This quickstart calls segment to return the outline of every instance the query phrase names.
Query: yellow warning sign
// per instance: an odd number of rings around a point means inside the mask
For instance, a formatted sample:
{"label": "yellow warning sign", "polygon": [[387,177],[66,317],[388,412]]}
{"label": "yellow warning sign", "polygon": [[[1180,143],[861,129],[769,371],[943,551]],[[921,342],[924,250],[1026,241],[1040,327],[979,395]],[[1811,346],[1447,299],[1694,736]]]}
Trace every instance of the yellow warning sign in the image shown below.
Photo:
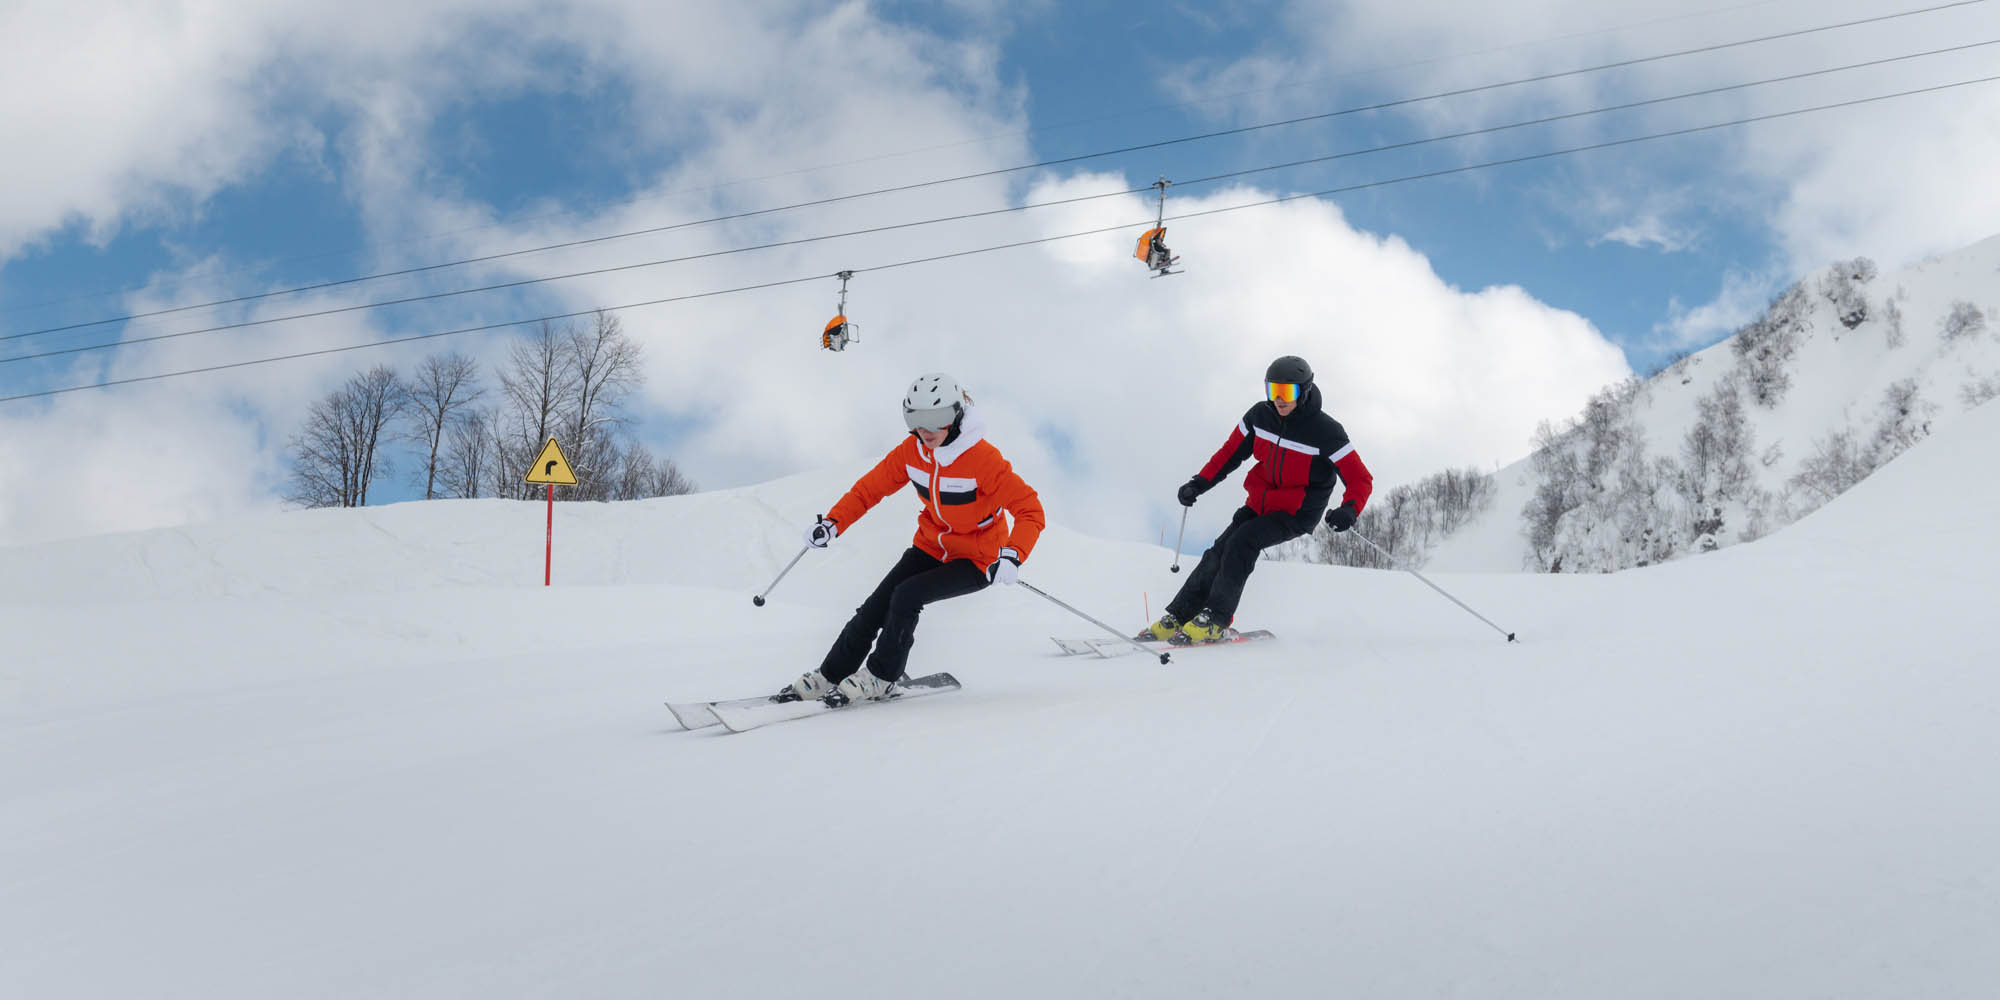
{"label": "yellow warning sign", "polygon": [[556,439],[552,435],[525,477],[525,482],[532,484],[577,485],[578,481],[568,461],[559,447]]}

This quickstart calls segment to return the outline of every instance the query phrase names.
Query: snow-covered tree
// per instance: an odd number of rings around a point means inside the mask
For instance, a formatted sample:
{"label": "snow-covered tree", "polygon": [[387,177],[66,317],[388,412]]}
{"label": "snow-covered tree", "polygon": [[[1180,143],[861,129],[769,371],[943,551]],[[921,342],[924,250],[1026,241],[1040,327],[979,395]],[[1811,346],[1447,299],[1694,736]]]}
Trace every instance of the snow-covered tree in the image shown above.
{"label": "snow-covered tree", "polygon": [[2000,372],[1990,376],[1969,380],[1961,387],[1960,399],[1966,409],[1974,408],[2000,396]]}
{"label": "snow-covered tree", "polygon": [[1950,311],[1940,322],[1940,334],[1945,341],[1950,342],[1978,335],[1986,330],[1986,316],[1973,302],[1958,300],[1952,303]]}
{"label": "snow-covered tree", "polygon": [[1848,329],[1856,328],[1869,318],[1869,305],[1863,286],[1876,276],[1876,265],[1867,257],[1858,257],[1848,261],[1836,262],[1820,282],[1820,291],[1834,306],[1836,318]]}
{"label": "snow-covered tree", "polygon": [[1810,300],[1803,283],[1792,286],[1775,300],[1761,317],[1739,331],[1730,342],[1744,382],[1743,388],[1755,403],[1766,408],[1775,408],[1792,385],[1792,379],[1788,367],[1808,331]]}
{"label": "snow-covered tree", "polygon": [[1389,558],[1355,537],[1321,527],[1297,548],[1296,557],[1310,561],[1371,568],[1421,565],[1429,552],[1456,530],[1490,507],[1497,489],[1492,477],[1472,468],[1446,470],[1411,484],[1401,485],[1375,496],[1353,529],[1391,554]]}
{"label": "snow-covered tree", "polygon": [[1884,465],[1930,433],[1930,418],[1937,408],[1924,399],[1914,378],[1897,381],[1888,386],[1881,403],[1877,428],[1865,454],[1865,461],[1871,471]]}
{"label": "snow-covered tree", "polygon": [[1885,301],[1882,311],[1885,331],[1885,341],[1890,348],[1902,347],[1906,339],[1903,322],[1903,314],[1901,308],[1893,298]]}

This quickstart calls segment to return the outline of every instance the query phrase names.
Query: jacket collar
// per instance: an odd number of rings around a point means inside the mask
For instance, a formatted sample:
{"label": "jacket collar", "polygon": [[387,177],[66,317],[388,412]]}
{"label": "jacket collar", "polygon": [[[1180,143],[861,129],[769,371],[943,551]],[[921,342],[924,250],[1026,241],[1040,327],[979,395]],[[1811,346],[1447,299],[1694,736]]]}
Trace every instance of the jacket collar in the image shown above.
{"label": "jacket collar", "polygon": [[983,416],[976,407],[966,406],[959,426],[958,433],[945,444],[936,449],[926,449],[920,441],[915,442],[920,453],[941,468],[950,465],[983,440],[986,426]]}
{"label": "jacket collar", "polygon": [[1287,423],[1291,420],[1304,418],[1322,412],[1322,397],[1319,386],[1315,383],[1311,383],[1306,394],[1289,416],[1278,416],[1274,403],[1266,400],[1264,405],[1268,407],[1271,415],[1281,423]]}

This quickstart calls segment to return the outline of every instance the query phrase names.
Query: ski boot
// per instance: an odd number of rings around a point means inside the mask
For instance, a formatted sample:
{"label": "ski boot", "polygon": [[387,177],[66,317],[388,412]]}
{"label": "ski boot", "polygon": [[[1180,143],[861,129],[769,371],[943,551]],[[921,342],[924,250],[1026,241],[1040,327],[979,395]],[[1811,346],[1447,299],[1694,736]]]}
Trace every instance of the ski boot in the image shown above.
{"label": "ski boot", "polygon": [[825,678],[818,669],[803,675],[776,696],[778,701],[821,700],[829,696],[836,690],[836,686]]}
{"label": "ski boot", "polygon": [[1176,616],[1171,613],[1166,613],[1155,623],[1141,630],[1135,637],[1138,641],[1172,641],[1177,636],[1181,634],[1182,624]]}
{"label": "ski boot", "polygon": [[836,686],[836,692],[846,703],[875,700],[886,700],[894,695],[895,683],[878,677],[865,667],[844,679]]}
{"label": "ski boot", "polygon": [[1209,609],[1204,609],[1194,618],[1181,627],[1181,636],[1185,642],[1193,644],[1213,643],[1223,641],[1230,637],[1233,632],[1226,623],[1217,621]]}

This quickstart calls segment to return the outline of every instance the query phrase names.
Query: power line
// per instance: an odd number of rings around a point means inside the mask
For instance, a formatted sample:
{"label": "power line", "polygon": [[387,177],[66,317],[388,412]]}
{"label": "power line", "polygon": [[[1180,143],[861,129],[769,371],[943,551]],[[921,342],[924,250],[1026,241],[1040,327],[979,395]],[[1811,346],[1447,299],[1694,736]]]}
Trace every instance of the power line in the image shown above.
{"label": "power line", "polygon": [[[1554,43],[1781,4],[1791,0],[1758,0],[1749,2],[1468,51],[1453,52],[1407,62],[1354,69],[1288,83],[1177,102],[1158,104],[1047,125],[1015,130],[829,163],[820,163],[752,177],[678,189],[653,195],[602,201],[596,205],[531,215],[385,242],[382,247],[406,246],[499,227],[580,215],[609,208],[623,207],[761,182],[992,141],[1064,130],[1157,112],[1221,103],[1255,95],[1315,86],[1328,82],[1397,71]],[[283,258],[261,264],[199,274],[159,284],[77,294],[66,298],[0,309],[0,315],[122,295],[150,287],[181,287],[198,278],[229,277],[273,264],[300,263],[363,252],[375,247],[360,246]]]}
{"label": "power line", "polygon": [[89,321],[0,336],[1,342],[202,309],[224,306],[491,261],[760,216],[1044,168],[1411,105],[1434,100],[1547,81],[1914,16],[1978,4],[1987,0],[1955,0],[1944,4],[1607,63],[1579,69],[1555,72],[1302,116],[948,177],[904,184],[666,225],[415,267]]}
{"label": "power line", "polygon": [[[1167,221],[1185,220],[1433,178],[1674,137],[2000,81],[2000,74],[1956,82],[1662,132],[1304,193],[1167,217]],[[566,313],[489,324],[251,360],[0,397],[0,403],[5,403],[272,363],[585,316],[599,311],[616,312],[670,303],[825,280],[826,275],[812,275]],[[877,272],[1153,225],[1152,218],[1124,224],[853,269],[854,273]]]}
{"label": "power line", "polygon": [[[1150,190],[1147,186],[833,233],[534,278],[264,318],[169,333],[52,350],[0,359],[0,365],[100,350],[113,349],[207,333],[218,332],[521,287],[574,278],[594,276],[738,254],[1013,213],[1122,196]],[[1233,171],[1176,182],[1176,186],[1191,186],[1227,179],[1562,121],[1899,62],[2000,44],[2000,38],[1922,52],[1879,59],[1562,114]]]}
{"label": "power line", "polygon": [[[1176,186],[1191,185],[1326,162],[1352,157],[1598,115],[1785,82],[1996,45],[2000,38],[1933,50],[1790,74],[1758,80],[1555,115],[1501,125],[1461,131],[1356,150],[1249,168],[1174,182]],[[1602,147],[1579,147],[1578,151]],[[1701,130],[1720,126],[1703,126]]]}

